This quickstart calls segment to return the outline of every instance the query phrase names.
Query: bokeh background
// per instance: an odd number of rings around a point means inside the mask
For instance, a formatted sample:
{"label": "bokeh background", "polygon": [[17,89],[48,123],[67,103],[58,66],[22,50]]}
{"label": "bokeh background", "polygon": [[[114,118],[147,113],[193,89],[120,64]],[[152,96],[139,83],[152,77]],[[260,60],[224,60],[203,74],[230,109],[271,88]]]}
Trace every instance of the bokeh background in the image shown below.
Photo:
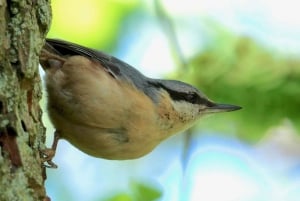
{"label": "bokeh background", "polygon": [[[178,79],[195,85],[215,101],[240,105],[244,109],[236,112],[220,114],[201,120],[197,126],[182,134],[178,134],[161,143],[155,150],[146,156],[137,160],[115,161],[93,158],[81,152],[65,141],[60,141],[54,161],[59,165],[59,169],[47,169],[47,192],[51,200],[94,201],[231,201],[298,201],[300,197],[300,140],[299,136],[300,88],[300,23],[299,2],[290,0],[281,1],[261,0],[226,0],[222,1],[206,0],[125,0],[52,0],[53,17],[52,24],[48,37],[64,39],[107,52],[125,61],[150,77]],[[43,119],[47,127],[47,145],[51,146],[53,131],[46,112]]]}

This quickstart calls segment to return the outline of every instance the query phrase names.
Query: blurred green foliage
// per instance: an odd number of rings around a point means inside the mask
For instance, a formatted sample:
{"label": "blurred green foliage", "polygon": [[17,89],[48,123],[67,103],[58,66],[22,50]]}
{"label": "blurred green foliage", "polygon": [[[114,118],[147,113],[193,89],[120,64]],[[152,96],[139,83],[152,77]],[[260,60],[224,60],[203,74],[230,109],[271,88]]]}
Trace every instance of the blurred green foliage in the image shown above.
{"label": "blurred green foliage", "polygon": [[250,142],[254,142],[261,138],[265,131],[270,127],[279,123],[286,118],[290,119],[299,130],[300,120],[299,112],[300,100],[300,60],[268,49],[251,38],[245,37],[239,37],[221,28],[215,27],[211,38],[205,50],[199,53],[191,59],[189,67],[178,69],[176,77],[184,80],[197,86],[209,97],[218,102],[230,103],[242,106],[244,108],[239,111],[222,115],[220,114],[202,121],[199,125],[203,128],[208,127],[214,127],[219,130],[226,131],[233,133]]}
{"label": "blurred green foliage", "polygon": [[125,193],[121,193],[113,195],[111,198],[105,199],[105,201],[153,201],[157,200],[162,196],[162,192],[156,188],[148,184],[141,183],[137,182],[133,182],[131,186],[131,192]]}
{"label": "blurred green foliage", "polygon": [[[200,122],[197,128],[206,129],[215,128],[223,133],[235,135],[250,142],[255,142],[260,139],[268,128],[279,123],[286,118],[290,119],[299,130],[300,128],[299,108],[300,104],[300,60],[274,52],[250,38],[237,36],[211,22],[207,25],[210,26],[208,42],[205,50],[198,53],[190,60],[188,68],[179,68],[173,78],[191,83],[199,88],[214,101],[239,105],[244,108],[240,111],[224,114],[215,115]],[[122,38],[122,27],[128,16],[140,9],[137,0],[127,1],[91,0],[87,1],[81,0],[53,0],[53,22],[48,37],[60,38],[79,43],[83,45],[108,51],[114,48],[118,40]],[[156,188],[142,183],[133,183],[129,192],[123,192],[103,200],[108,201],[154,201],[162,196],[162,192]],[[175,38],[175,34],[165,38]],[[173,30],[167,30],[167,36]]]}
{"label": "blurred green foliage", "polygon": [[53,15],[51,27],[47,37],[64,39],[90,47],[99,48],[106,51],[110,51],[114,48],[116,43],[119,38],[122,23],[134,10],[138,9],[140,2],[136,0],[119,1],[105,0],[52,0],[52,8]]}

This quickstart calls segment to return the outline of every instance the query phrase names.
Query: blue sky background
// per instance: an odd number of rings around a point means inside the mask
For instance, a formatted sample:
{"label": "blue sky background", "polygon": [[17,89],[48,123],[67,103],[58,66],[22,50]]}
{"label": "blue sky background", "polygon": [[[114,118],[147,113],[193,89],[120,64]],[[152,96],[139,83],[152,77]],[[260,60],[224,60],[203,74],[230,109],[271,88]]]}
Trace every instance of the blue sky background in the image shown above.
{"label": "blue sky background", "polygon": [[[250,145],[236,138],[234,133],[225,133],[221,135],[210,131],[199,131],[193,135],[186,162],[182,162],[184,143],[184,135],[178,134],[163,142],[151,153],[141,159],[126,161],[112,161],[94,158],[82,153],[65,141],[60,141],[54,161],[59,165],[59,169],[48,169],[47,191],[52,200],[92,201],[107,197],[118,192],[129,191],[132,183],[136,181],[148,183],[163,191],[163,197],[159,200],[168,201],[220,201],[298,201],[300,196],[300,138],[293,126],[288,120],[283,120],[281,124],[269,130],[265,137],[254,145]],[[295,1],[247,0],[203,1],[191,0],[181,1],[161,0],[162,4],[167,12],[172,18],[181,49],[185,58],[190,58],[195,52],[204,48],[209,39],[204,30],[210,30],[206,23],[193,23],[201,22],[205,19],[216,21],[235,33],[252,37],[272,50],[293,56],[298,58],[300,51],[300,14],[299,10],[300,4]],[[120,37],[115,50],[114,55],[136,67],[145,74],[152,77],[161,77],[174,70],[175,64],[167,37],[155,16],[153,0],[140,1],[145,13],[133,15],[123,29],[125,34]],[[53,131],[46,115],[44,119],[47,126],[47,144],[51,145],[51,138]],[[203,39],[195,42],[194,37]],[[84,1],[87,6],[90,1]],[[78,0],[79,5],[83,3]]]}

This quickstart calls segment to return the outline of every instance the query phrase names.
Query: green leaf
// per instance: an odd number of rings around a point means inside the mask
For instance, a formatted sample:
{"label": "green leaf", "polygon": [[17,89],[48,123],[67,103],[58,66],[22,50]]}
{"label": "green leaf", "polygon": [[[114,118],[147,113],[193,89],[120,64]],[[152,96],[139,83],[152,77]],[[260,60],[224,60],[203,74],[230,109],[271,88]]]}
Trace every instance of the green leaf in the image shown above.
{"label": "green leaf", "polygon": [[139,183],[135,182],[132,185],[132,187],[134,195],[135,201],[154,201],[161,197],[162,196],[162,192],[156,188],[151,185],[143,183]]}
{"label": "green leaf", "polygon": [[132,197],[128,194],[124,193],[121,193],[117,194],[111,197],[112,198],[105,199],[105,201],[133,201]]}

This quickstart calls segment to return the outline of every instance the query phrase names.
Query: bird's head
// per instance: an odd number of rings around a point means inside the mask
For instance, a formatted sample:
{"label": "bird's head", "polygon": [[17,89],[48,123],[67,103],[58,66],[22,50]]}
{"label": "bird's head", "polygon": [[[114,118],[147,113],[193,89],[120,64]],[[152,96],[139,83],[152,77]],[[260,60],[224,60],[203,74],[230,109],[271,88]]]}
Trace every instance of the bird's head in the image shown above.
{"label": "bird's head", "polygon": [[241,109],[242,107],[228,104],[222,104],[216,103],[212,101],[208,98],[200,91],[196,88],[190,85],[183,82],[172,80],[158,80],[156,86],[159,87],[160,99],[159,104],[159,113],[162,118],[162,122],[163,127],[170,129],[171,132],[176,132],[181,131],[190,127],[199,119],[204,116],[214,113],[227,112]]}

